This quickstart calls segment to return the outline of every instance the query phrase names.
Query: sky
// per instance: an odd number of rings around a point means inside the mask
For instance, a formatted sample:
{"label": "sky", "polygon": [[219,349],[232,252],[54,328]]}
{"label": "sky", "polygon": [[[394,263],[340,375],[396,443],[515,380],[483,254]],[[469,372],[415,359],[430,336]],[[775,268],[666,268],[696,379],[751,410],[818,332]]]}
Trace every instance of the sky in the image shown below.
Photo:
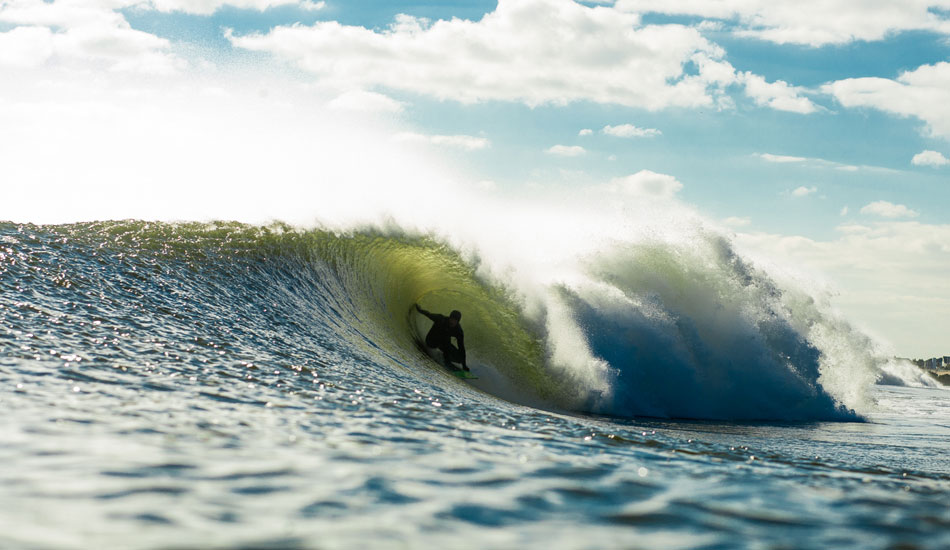
{"label": "sky", "polygon": [[[545,188],[621,185],[691,205],[729,232],[737,245],[800,267],[827,281],[837,308],[862,329],[891,345],[895,354],[920,358],[950,353],[950,1],[805,0],[782,2],[759,0],[465,0],[440,2],[301,0],[0,0],[0,218],[18,221],[54,222],[93,217],[159,217],[166,196],[177,201],[176,218],[201,217],[207,206],[252,201],[264,211],[277,199],[260,189],[263,180],[293,196],[313,183],[299,174],[315,167],[355,188],[370,180],[387,184],[367,190],[380,205],[403,199],[413,177],[451,177],[486,193],[536,193]],[[210,180],[231,182],[229,188],[204,184]]]}

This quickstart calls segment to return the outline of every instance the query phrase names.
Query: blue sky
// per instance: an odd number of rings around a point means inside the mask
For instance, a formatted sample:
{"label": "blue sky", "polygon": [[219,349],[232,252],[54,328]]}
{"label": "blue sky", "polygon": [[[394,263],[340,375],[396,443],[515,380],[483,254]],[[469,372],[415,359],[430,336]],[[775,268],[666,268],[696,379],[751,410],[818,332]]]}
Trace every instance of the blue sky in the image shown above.
{"label": "blue sky", "polygon": [[536,186],[573,187],[661,175],[654,187],[695,208],[735,234],[737,241],[816,268],[841,286],[841,307],[853,317],[866,319],[869,331],[889,334],[898,352],[908,355],[950,353],[950,341],[944,345],[950,313],[950,221],[950,0],[868,4],[853,0],[770,2],[763,0],[573,2],[569,0],[524,0],[447,2],[251,0],[104,0],[68,1],[10,0],[0,3],[0,80],[0,115],[9,128],[23,123],[24,104],[49,114],[51,102],[61,106],[83,94],[50,91],[97,85],[111,93],[166,94],[180,83],[201,81],[220,91],[274,79],[307,88],[309,100],[346,111],[430,152],[468,180],[493,189],[530,191]]}

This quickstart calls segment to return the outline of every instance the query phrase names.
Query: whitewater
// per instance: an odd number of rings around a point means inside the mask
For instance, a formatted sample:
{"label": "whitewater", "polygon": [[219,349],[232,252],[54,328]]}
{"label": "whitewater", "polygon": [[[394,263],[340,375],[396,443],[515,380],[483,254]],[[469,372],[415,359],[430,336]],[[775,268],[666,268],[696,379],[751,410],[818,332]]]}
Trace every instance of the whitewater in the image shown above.
{"label": "whitewater", "polygon": [[[324,111],[270,106],[255,94],[234,105],[215,95],[190,112],[173,103],[142,110],[136,98],[110,97],[107,110],[58,113],[53,123],[32,111],[33,126],[1,141],[10,187],[0,226],[0,452],[0,548],[651,548],[946,548],[950,543],[950,399],[947,392],[858,329],[834,309],[832,295],[811,273],[740,245],[728,231],[681,202],[649,187],[658,174],[642,173],[646,188],[619,182],[499,189],[490,182],[462,182],[441,160],[421,156],[408,144],[351,128]],[[415,303],[435,313],[460,309],[474,382],[454,378],[416,340],[428,325],[411,313]],[[62,161],[43,164],[40,151]],[[99,150],[118,151],[105,163]]]}

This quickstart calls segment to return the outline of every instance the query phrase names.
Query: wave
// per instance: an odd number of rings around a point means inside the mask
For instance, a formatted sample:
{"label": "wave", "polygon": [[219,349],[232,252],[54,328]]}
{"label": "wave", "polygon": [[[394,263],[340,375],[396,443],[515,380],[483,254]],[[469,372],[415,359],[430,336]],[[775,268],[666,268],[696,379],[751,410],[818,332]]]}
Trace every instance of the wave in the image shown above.
{"label": "wave", "polygon": [[[280,355],[283,341],[309,338],[327,365],[358,364],[386,371],[386,380],[407,376],[437,377],[440,384],[467,384],[438,374],[442,369],[419,349],[415,335],[426,328],[409,313],[415,302],[432,311],[462,310],[470,363],[482,378],[473,385],[484,391],[515,402],[552,409],[630,417],[638,416],[742,420],[859,420],[868,386],[880,377],[886,360],[874,355],[861,335],[828,313],[804,291],[783,286],[739,256],[723,236],[700,230],[684,241],[605,242],[576,259],[572,277],[533,282],[514,270],[499,270],[490,250],[474,247],[466,250],[441,237],[392,225],[339,230],[298,228],[284,224],[258,226],[235,223],[163,223],[127,221],[48,226],[1,225],[8,250],[30,248],[36,253],[60,241],[74,244],[62,275],[74,285],[97,288],[115,311],[148,297],[127,295],[116,281],[129,276],[150,279],[152,291],[173,296],[178,306],[152,306],[148,323],[173,336],[178,326],[212,322],[202,316],[211,306],[238,311],[277,309],[266,324],[222,329],[248,332],[262,356]],[[67,275],[81,265],[93,266],[100,275]],[[49,284],[38,278],[24,284]],[[138,265],[147,256],[149,270]]]}

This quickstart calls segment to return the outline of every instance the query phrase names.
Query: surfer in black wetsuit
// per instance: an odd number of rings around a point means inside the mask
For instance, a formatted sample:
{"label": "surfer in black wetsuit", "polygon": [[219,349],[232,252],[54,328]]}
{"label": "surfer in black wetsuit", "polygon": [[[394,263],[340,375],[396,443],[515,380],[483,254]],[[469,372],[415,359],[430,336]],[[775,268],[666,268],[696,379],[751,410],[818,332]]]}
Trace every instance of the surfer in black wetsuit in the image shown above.
{"label": "surfer in black wetsuit", "polygon": [[[416,310],[433,321],[433,325],[426,336],[425,341],[426,346],[438,349],[442,352],[446,366],[451,369],[458,370],[452,363],[460,363],[465,371],[470,371],[466,364],[466,356],[463,331],[460,325],[461,313],[455,309],[447,317],[437,313],[433,314],[423,309],[416,303]],[[454,347],[450,340],[453,336],[457,340],[458,348]]]}

